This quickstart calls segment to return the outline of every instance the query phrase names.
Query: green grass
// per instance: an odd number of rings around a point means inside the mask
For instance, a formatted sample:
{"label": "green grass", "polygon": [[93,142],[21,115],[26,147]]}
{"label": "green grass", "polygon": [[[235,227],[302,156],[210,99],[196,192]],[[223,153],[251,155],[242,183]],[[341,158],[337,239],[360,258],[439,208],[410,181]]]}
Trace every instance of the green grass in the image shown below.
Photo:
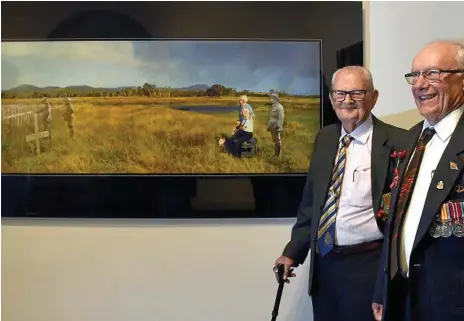
{"label": "green grass", "polygon": [[[173,110],[169,105],[217,105],[232,106],[236,105],[236,97],[208,98],[201,97],[183,98],[170,98],[114,97],[112,98],[76,98],[74,104],[76,108],[75,121],[75,140],[69,139],[68,130],[59,110],[54,112],[52,124],[53,145],[50,149],[45,139],[41,142],[42,150],[41,155],[35,155],[32,148],[25,140],[25,135],[33,132],[32,124],[27,126],[9,125],[7,121],[2,124],[2,173],[155,173],[159,174],[176,173],[287,173],[307,171],[314,137],[319,127],[319,99],[309,98],[287,98],[282,100],[286,117],[283,138],[282,156],[278,158],[273,157],[273,145],[270,134],[266,129],[270,106],[266,98],[250,97],[250,102],[256,114],[254,135],[259,139],[259,153],[256,157],[238,159],[219,151],[217,140],[219,133],[229,134],[236,125],[237,113],[202,114],[198,112]],[[38,100],[28,99],[2,100],[4,105],[13,104],[39,104]],[[52,100],[52,105],[59,106],[61,102]]]}

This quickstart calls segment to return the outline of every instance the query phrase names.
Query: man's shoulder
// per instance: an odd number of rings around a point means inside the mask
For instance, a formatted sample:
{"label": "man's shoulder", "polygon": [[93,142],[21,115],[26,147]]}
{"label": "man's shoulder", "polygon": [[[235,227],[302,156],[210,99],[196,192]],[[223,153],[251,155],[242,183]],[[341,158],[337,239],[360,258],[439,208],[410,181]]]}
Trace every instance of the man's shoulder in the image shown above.
{"label": "man's shoulder", "polygon": [[341,126],[339,123],[336,123],[328,125],[321,127],[317,135],[317,138],[321,138],[332,137],[336,135],[341,135]]}
{"label": "man's shoulder", "polygon": [[374,127],[383,131],[390,137],[397,137],[402,138],[406,137],[409,133],[410,132],[406,129],[384,122],[377,118],[374,118],[373,125]]}

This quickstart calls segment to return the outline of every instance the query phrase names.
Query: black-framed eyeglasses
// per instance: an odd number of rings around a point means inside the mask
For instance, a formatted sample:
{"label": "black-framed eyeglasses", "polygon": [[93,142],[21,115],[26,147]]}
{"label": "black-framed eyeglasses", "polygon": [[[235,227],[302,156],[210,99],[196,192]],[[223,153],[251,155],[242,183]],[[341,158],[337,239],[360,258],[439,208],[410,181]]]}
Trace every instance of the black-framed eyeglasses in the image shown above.
{"label": "black-framed eyeglasses", "polygon": [[335,90],[330,92],[330,94],[333,100],[337,102],[341,102],[345,100],[347,94],[348,95],[349,95],[353,101],[362,101],[366,98],[367,90],[355,90],[349,91]]}
{"label": "black-framed eyeglasses", "polygon": [[433,69],[431,70],[412,72],[405,74],[406,81],[411,85],[414,85],[417,81],[419,78],[421,74],[424,78],[427,82],[431,83],[435,83],[440,81],[441,79],[441,74],[446,73],[463,73],[464,69],[446,70]]}

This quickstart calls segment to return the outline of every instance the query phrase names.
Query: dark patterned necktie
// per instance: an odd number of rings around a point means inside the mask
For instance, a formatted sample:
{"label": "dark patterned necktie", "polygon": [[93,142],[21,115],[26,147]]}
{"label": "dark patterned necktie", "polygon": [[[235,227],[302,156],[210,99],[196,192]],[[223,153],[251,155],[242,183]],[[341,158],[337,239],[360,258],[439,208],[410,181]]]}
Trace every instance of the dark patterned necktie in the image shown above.
{"label": "dark patterned necktie", "polygon": [[395,275],[399,268],[398,262],[400,262],[399,257],[400,252],[398,248],[399,243],[398,241],[406,212],[412,195],[422,159],[426,145],[431,139],[436,132],[433,128],[428,127],[423,132],[417,144],[411,161],[406,171],[400,191],[398,202],[396,209],[396,217],[395,217],[393,234],[391,246],[391,278]]}
{"label": "dark patterned necktie", "polygon": [[348,135],[345,135],[339,144],[339,148],[337,158],[333,169],[331,182],[327,199],[320,218],[318,230],[318,238],[319,252],[322,257],[332,250],[334,244],[333,243],[335,239],[335,221],[338,210],[338,206],[345,168],[346,156],[346,151],[350,143],[354,138]]}

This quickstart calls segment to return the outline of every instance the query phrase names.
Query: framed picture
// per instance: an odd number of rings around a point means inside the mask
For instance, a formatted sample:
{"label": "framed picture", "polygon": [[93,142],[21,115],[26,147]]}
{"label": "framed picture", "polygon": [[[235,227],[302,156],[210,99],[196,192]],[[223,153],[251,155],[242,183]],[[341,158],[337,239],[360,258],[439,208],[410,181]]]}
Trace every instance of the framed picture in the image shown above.
{"label": "framed picture", "polygon": [[[272,7],[264,3],[222,3],[156,3],[156,10],[147,3],[143,13],[131,4],[102,4],[99,10],[81,8],[47,34],[40,35],[32,23],[22,28],[5,28],[2,40],[2,184],[8,195],[2,205],[2,217],[220,218],[295,217],[311,159],[313,139],[321,127],[337,121],[327,97],[332,74],[340,64],[339,53],[355,44],[362,47],[362,2],[337,2],[275,3]],[[14,16],[45,10],[40,7],[15,5],[4,6]],[[209,12],[201,19],[177,19],[180,12]],[[345,56],[343,64],[363,60],[358,49],[356,57]],[[142,16],[149,11],[151,24]],[[15,21],[6,19],[5,25],[13,26]]]}

